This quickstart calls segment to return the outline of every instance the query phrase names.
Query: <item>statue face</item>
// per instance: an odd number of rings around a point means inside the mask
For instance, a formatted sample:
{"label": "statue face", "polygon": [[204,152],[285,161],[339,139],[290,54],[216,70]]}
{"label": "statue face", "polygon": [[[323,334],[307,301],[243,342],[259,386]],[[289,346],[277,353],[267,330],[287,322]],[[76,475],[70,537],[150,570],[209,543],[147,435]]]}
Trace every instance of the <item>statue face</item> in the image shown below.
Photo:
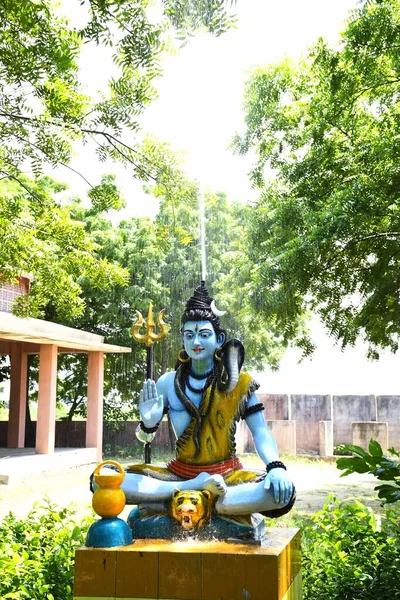
{"label": "statue face", "polygon": [[213,326],[210,321],[205,320],[203,321],[189,321],[184,324],[183,331],[183,341],[185,349],[189,357],[193,360],[208,360],[212,358],[216,349],[222,345],[224,340],[224,335],[221,334],[217,337]]}

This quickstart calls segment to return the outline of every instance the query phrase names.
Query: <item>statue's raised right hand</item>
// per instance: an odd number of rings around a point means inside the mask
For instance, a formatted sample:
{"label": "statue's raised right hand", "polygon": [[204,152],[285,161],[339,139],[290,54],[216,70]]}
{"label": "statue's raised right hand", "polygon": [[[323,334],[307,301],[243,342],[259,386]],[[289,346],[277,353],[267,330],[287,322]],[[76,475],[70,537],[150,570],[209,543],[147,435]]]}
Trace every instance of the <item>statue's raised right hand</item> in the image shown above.
{"label": "statue's raised right hand", "polygon": [[156,385],[153,380],[146,380],[140,393],[139,408],[141,419],[146,427],[151,428],[156,426],[161,420],[163,416],[164,404],[163,399],[163,395],[158,395]]}

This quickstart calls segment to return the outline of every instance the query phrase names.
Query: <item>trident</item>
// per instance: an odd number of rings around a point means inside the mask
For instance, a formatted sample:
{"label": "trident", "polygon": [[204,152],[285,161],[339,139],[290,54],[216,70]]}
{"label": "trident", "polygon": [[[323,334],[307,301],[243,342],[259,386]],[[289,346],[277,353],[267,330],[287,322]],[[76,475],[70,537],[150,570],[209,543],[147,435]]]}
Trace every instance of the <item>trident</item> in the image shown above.
{"label": "trident", "polygon": [[[146,345],[147,354],[146,369],[146,379],[154,379],[154,363],[153,344],[165,338],[168,333],[170,328],[168,324],[163,321],[164,310],[161,310],[158,315],[157,321],[159,328],[159,333],[155,333],[155,322],[153,316],[152,304],[150,301],[147,319],[145,320],[140,312],[136,310],[137,320],[132,326],[132,336],[135,341]],[[145,464],[151,464],[151,457],[150,442],[145,442]],[[139,332],[143,325],[145,325],[146,333],[142,334]]]}
{"label": "trident", "polygon": [[[169,331],[170,327],[163,320],[164,309],[159,312],[157,321],[160,329],[160,333],[155,333],[155,322],[153,316],[152,303],[150,302],[147,318],[145,321],[140,311],[136,311],[137,317],[137,321],[132,327],[132,338],[138,342],[145,344],[147,348],[147,374],[146,372],[147,379],[154,379],[154,369],[153,346],[154,343],[165,338]],[[144,334],[139,334],[140,330],[143,325],[145,325],[146,333]]]}

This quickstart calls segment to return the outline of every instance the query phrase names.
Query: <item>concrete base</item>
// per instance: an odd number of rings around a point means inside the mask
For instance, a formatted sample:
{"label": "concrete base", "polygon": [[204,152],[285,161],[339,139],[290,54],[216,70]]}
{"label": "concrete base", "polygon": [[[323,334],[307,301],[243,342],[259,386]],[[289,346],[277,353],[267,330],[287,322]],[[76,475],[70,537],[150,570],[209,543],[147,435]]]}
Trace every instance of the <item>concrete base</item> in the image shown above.
{"label": "concrete base", "polygon": [[76,551],[74,594],[74,600],[144,600],[302,600],[300,536],[298,529],[268,528],[262,546],[223,542],[190,540],[182,542],[173,542],[162,540],[135,540],[132,545],[113,549],[102,549],[82,548]]}
{"label": "concrete base", "polygon": [[48,472],[59,472],[66,469],[83,465],[88,464],[96,463],[96,448],[73,448],[57,449],[53,454],[37,454],[35,449],[18,449],[0,448],[0,484],[9,485],[17,482],[26,475],[37,474]]}

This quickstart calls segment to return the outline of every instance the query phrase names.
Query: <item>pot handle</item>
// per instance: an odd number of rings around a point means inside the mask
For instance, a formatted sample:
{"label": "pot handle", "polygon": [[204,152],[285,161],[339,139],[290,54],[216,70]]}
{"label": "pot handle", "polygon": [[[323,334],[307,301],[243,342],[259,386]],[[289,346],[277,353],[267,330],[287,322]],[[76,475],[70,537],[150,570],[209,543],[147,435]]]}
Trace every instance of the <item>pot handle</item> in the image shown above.
{"label": "pot handle", "polygon": [[98,464],[94,471],[94,475],[98,475],[100,472],[101,468],[107,465],[111,465],[117,467],[118,471],[121,475],[125,473],[123,468],[121,464],[115,461],[111,460],[106,460]]}

